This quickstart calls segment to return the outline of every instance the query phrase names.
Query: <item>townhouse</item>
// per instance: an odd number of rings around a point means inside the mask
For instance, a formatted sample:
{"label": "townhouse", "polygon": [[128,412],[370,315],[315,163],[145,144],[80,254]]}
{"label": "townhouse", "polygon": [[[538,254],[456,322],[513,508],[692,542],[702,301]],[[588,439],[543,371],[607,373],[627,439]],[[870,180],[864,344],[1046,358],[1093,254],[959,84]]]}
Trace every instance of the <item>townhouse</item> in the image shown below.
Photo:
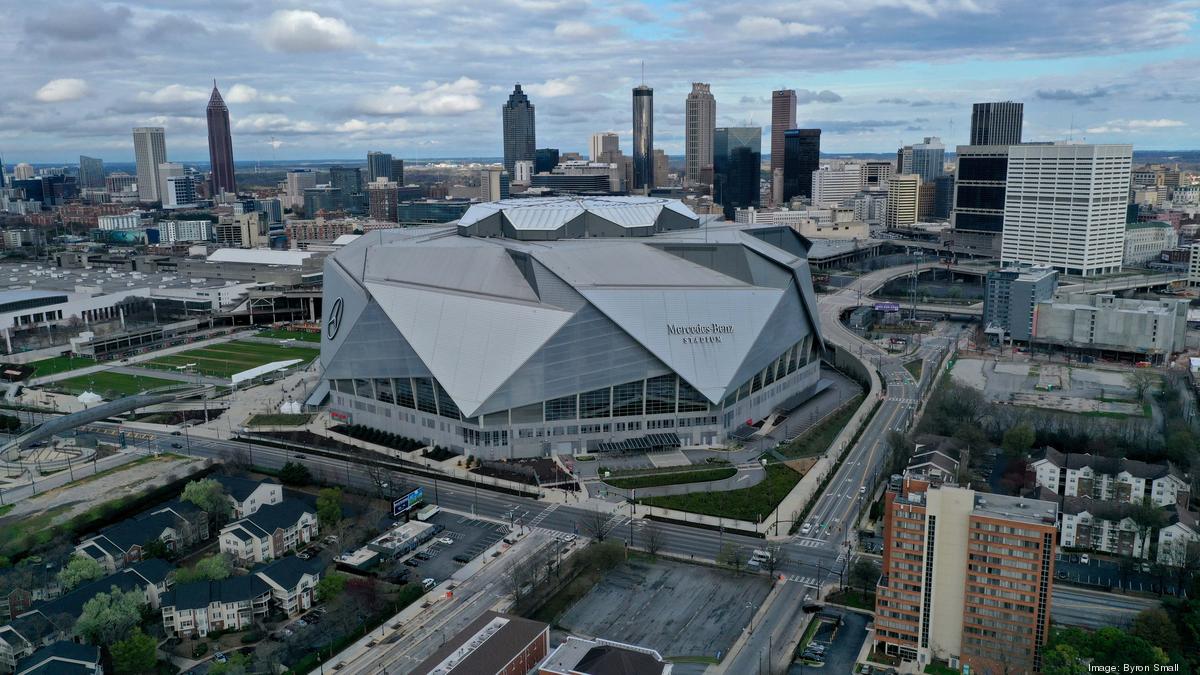
{"label": "townhouse", "polygon": [[273,606],[289,616],[295,616],[311,608],[315,602],[316,587],[321,575],[322,564],[315,561],[307,561],[294,556],[289,556],[266,565],[245,576],[231,578],[221,581],[204,581],[181,585],[163,596],[161,610],[164,627],[169,634],[204,637],[210,632],[222,630],[242,630],[251,626],[254,622],[267,616]]}
{"label": "townhouse", "polygon": [[1063,453],[1051,447],[1047,447],[1031,457],[1030,466],[1035,473],[1037,484],[1059,495],[1138,504],[1148,497],[1157,506],[1179,505],[1186,509],[1190,496],[1189,483],[1175,466],[1169,462],[1150,463],[1120,458],[1109,458],[1089,454]]}
{"label": "townhouse", "polygon": [[145,546],[155,540],[162,541],[169,551],[182,551],[209,537],[208,515],[193,504],[179,500],[173,500],[141,516],[123,521],[81,541],[75,548],[75,553],[87,556],[97,561],[109,573],[115,572],[134,562],[141,560]]}
{"label": "townhouse", "polygon": [[277,504],[262,506],[255,513],[227,525],[219,532],[220,551],[228,554],[241,565],[252,565],[269,561],[282,556],[286,552],[304,546],[318,536],[318,522],[315,508],[303,501],[295,499],[286,499]]}
{"label": "townhouse", "polygon": [[233,516],[236,520],[253,514],[263,506],[278,504],[283,500],[282,484],[271,480],[258,481],[237,476],[221,475],[214,475],[213,478],[220,483],[233,506]]}
{"label": "townhouse", "polygon": [[99,647],[67,641],[56,641],[23,658],[16,666],[15,675],[103,675]]}

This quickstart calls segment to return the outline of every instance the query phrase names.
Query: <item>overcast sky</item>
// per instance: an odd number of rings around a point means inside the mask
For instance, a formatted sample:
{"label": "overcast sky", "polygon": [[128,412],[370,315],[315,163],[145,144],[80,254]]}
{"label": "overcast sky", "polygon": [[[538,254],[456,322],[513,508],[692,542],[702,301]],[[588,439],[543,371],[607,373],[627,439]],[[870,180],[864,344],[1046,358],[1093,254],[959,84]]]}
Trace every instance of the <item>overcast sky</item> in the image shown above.
{"label": "overcast sky", "polygon": [[305,2],[239,0],[43,3],[0,0],[0,63],[0,154],[6,162],[75,162],[80,153],[115,161],[132,161],[132,126],[165,125],[171,160],[207,159],[204,108],[215,77],[231,110],[236,159],[362,158],[368,150],[388,151],[408,159],[501,154],[500,108],[515,82],[522,82],[536,107],[537,146],[585,152],[591,132],[615,131],[630,152],[630,89],[640,82],[640,61],[645,61],[645,82],[655,89],[655,146],[682,155],[683,103],[692,81],[710,82],[717,101],[718,126],[759,125],[769,134],[771,89],[797,89],[800,126],[822,128],[824,152],[885,152],[934,134],[950,145],[966,142],[971,101],[1024,100],[1026,140],[1079,139],[1133,143],[1136,149],[1194,149],[1200,147],[1200,49],[1197,45],[1197,2],[1088,0],[741,0],[673,2],[626,0],[316,0]]}

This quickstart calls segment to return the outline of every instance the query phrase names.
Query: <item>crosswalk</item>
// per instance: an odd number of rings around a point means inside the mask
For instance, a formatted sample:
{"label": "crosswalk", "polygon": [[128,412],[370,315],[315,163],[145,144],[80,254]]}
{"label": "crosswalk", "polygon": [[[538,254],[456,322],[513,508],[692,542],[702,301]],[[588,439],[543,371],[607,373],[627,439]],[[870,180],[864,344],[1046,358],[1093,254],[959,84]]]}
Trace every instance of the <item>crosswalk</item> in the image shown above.
{"label": "crosswalk", "polygon": [[799,546],[811,548],[824,547],[829,543],[826,540],[809,538],[799,537],[792,540]]}
{"label": "crosswalk", "polygon": [[795,575],[787,575],[787,580],[795,583],[799,583],[813,588],[817,588],[817,581],[816,577]]}
{"label": "crosswalk", "polygon": [[530,521],[528,525],[530,528],[534,528],[540,524],[544,519],[558,508],[561,505],[557,503],[552,503],[540,513]]}

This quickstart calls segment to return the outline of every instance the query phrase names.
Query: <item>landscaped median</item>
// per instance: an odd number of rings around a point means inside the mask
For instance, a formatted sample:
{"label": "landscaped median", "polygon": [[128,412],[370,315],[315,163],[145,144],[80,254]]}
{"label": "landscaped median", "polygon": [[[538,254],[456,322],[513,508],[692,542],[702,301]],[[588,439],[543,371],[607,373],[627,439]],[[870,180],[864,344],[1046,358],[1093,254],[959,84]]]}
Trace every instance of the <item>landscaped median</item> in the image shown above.
{"label": "landscaped median", "polygon": [[605,478],[604,482],[614,487],[622,489],[635,489],[693,483],[708,482],[726,479],[737,474],[737,469],[730,466],[689,470],[681,470],[659,471],[643,474],[609,478]]}
{"label": "landscaped median", "polygon": [[802,478],[801,474],[784,464],[776,463],[765,466],[766,477],[762,482],[750,487],[736,490],[715,492],[703,492],[643,498],[636,501],[649,506],[756,523],[770,514]]}
{"label": "landscaped median", "polygon": [[822,420],[813,428],[806,431],[798,438],[788,445],[779,447],[777,452],[790,459],[795,459],[820,455],[827,451],[837,436],[848,424],[864,400],[864,396],[860,395],[843,404],[839,409]]}

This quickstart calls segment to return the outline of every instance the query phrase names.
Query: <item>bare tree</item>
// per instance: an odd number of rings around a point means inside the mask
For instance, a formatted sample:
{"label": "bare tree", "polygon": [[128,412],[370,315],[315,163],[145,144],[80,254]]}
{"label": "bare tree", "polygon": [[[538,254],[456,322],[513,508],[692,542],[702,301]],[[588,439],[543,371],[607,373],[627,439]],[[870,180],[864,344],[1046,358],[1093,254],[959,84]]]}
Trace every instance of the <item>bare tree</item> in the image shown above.
{"label": "bare tree", "polygon": [[643,538],[646,550],[651,556],[657,556],[657,554],[664,544],[665,534],[659,524],[654,521],[648,521],[643,531]]}
{"label": "bare tree", "polygon": [[1157,374],[1147,369],[1138,369],[1127,374],[1125,379],[1128,385],[1135,390],[1136,395],[1139,402],[1145,399],[1147,392],[1159,382],[1160,378]]}
{"label": "bare tree", "polygon": [[235,473],[244,473],[250,471],[253,467],[248,450],[240,445],[226,450],[221,454],[228,470]]}
{"label": "bare tree", "polygon": [[774,577],[776,572],[781,569],[788,559],[785,550],[781,547],[774,547],[768,549],[770,556],[764,563],[765,567],[770,575]]}
{"label": "bare tree", "polygon": [[585,533],[599,542],[603,542],[605,538],[612,529],[611,520],[608,514],[602,511],[597,507],[581,519],[581,526]]}
{"label": "bare tree", "polygon": [[742,568],[745,562],[745,559],[741,550],[732,544],[725,544],[718,555],[717,563],[732,569],[736,574],[740,574]]}

